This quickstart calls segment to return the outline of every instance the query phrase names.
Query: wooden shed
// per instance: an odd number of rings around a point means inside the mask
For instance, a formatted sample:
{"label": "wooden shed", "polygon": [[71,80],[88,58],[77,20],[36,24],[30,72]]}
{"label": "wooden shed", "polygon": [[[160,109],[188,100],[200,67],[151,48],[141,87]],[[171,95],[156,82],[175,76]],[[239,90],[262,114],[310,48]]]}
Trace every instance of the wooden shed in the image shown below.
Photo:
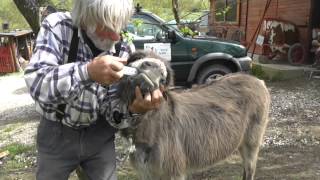
{"label": "wooden shed", "polygon": [[[210,0],[211,4],[210,9],[211,14],[209,18],[209,25],[211,34],[219,37],[240,42],[248,48],[249,53],[253,53],[257,55],[264,55],[270,58],[276,58],[271,56],[283,51],[282,58],[291,58],[287,56],[290,49],[294,44],[299,43],[302,47],[303,59],[297,63],[307,64],[312,63],[313,59],[310,52],[312,40],[317,38],[317,34],[320,36],[320,0]],[[299,53],[299,51],[295,51],[294,53]]]}
{"label": "wooden shed", "polygon": [[32,38],[33,32],[30,30],[21,30],[23,31],[7,32],[0,33],[0,73],[8,73],[20,71],[26,65],[28,60],[30,59],[33,45],[32,42]]}

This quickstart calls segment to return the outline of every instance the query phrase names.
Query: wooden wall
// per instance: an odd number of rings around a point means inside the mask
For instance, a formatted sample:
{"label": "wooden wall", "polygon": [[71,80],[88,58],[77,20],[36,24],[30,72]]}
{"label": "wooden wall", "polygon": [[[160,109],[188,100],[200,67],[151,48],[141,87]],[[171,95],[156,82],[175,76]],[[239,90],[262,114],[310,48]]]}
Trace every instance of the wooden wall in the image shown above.
{"label": "wooden wall", "polygon": [[[263,14],[267,1],[268,0],[237,0],[240,2],[239,9],[240,7],[239,22],[237,23],[218,23],[214,21],[215,0],[211,0],[211,6],[210,8],[212,13],[209,20],[210,24],[211,32],[221,32],[223,28],[228,28],[227,39],[229,39],[234,31],[238,29],[245,33],[242,43],[246,45],[251,41],[256,30],[259,24],[259,22]],[[296,24],[299,30],[300,34],[300,40],[307,49],[308,47],[308,39],[311,32],[308,32],[309,20],[311,4],[311,0],[272,0],[269,8],[266,13],[265,18],[277,18],[285,20],[290,21]],[[255,53],[257,54],[261,54],[261,47],[257,46]],[[252,52],[253,48],[253,43],[250,48],[249,52]],[[246,26],[246,18],[248,18],[247,21],[247,29]],[[262,25],[260,32],[262,32],[263,27]],[[247,3],[249,4],[247,13]]]}

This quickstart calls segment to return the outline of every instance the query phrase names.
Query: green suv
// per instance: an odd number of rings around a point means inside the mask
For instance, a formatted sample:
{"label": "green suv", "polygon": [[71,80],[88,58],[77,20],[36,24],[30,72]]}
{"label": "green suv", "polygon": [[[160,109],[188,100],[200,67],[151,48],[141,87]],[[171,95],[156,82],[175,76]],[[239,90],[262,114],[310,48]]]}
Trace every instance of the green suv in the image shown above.
{"label": "green suv", "polygon": [[161,56],[170,61],[171,66],[175,74],[175,83],[178,85],[191,85],[195,83],[200,84],[206,83],[213,79],[226,74],[236,72],[248,72],[251,67],[251,58],[247,56],[245,47],[237,43],[224,41],[213,37],[195,37],[197,38],[186,37],[177,29],[173,26],[165,23],[166,22],[151,12],[137,11],[133,16],[132,23],[127,26],[127,30],[133,37],[133,42],[137,49],[148,49],[154,51]]}

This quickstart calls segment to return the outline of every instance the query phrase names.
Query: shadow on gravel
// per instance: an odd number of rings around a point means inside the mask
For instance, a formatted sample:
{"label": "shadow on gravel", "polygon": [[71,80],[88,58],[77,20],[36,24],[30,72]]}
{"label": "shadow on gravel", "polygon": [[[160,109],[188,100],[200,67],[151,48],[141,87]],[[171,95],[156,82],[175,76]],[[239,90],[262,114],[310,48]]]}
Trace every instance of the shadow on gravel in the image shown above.
{"label": "shadow on gravel", "polygon": [[14,92],[13,90],[13,94],[18,95],[20,95],[25,94],[30,92],[28,91],[27,87],[23,87],[18,89],[17,88]]}
{"label": "shadow on gravel", "polygon": [[[257,165],[256,175],[255,179],[258,180],[292,179],[314,180],[320,177],[320,146],[282,146],[280,147],[270,147],[261,149],[259,155],[259,159]],[[194,174],[191,179],[194,180],[235,180],[242,179],[242,171],[243,173],[240,157],[235,161],[226,161],[215,166],[211,169],[207,171],[200,173]]]}
{"label": "shadow on gravel", "polygon": [[283,146],[281,147],[271,147],[266,149],[261,152],[257,170],[257,179],[265,180],[272,179],[297,179],[312,180],[316,179],[320,177],[320,146]]}
{"label": "shadow on gravel", "polygon": [[3,125],[20,122],[37,121],[41,118],[40,117],[38,113],[35,110],[34,104],[29,104],[31,105],[27,105],[19,107],[8,109],[0,112],[0,126]]}

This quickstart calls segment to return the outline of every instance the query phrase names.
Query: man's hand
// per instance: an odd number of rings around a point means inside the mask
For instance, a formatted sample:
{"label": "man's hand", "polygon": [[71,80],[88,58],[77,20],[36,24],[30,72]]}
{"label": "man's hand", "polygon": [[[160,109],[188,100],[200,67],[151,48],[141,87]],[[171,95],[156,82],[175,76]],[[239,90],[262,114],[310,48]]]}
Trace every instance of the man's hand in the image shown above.
{"label": "man's hand", "polygon": [[123,75],[122,68],[123,70],[123,64],[127,63],[126,62],[126,59],[116,57],[108,55],[97,57],[87,65],[87,68],[89,76],[92,80],[100,84],[104,85],[108,85],[118,81]]}
{"label": "man's hand", "polygon": [[159,90],[161,89],[157,89],[152,92],[145,95],[145,97],[144,98],[139,87],[136,87],[135,90],[135,97],[136,97],[132,104],[129,107],[130,112],[135,113],[144,113],[150,110],[156,109],[160,107],[161,101],[162,103],[163,97],[162,92]]}

